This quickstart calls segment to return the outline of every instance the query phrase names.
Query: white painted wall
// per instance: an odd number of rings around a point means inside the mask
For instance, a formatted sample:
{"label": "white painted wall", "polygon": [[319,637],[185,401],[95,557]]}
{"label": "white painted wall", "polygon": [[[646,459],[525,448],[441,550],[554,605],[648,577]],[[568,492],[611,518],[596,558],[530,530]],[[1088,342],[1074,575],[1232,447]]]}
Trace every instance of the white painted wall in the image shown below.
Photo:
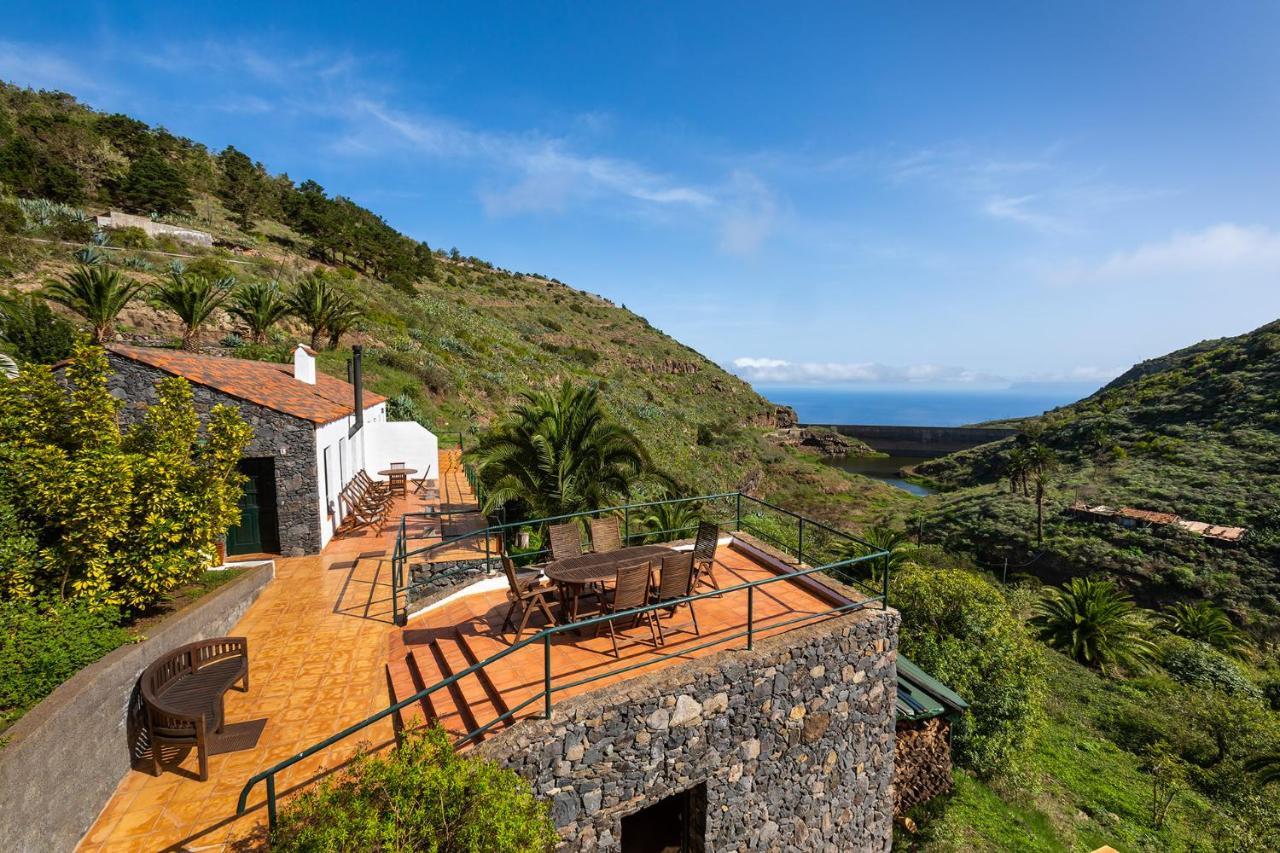
{"label": "white painted wall", "polygon": [[[365,428],[354,436],[348,436],[355,421],[354,414],[315,428],[315,441],[318,491],[317,508],[321,524],[321,547],[326,546],[341,521],[339,493],[361,468],[367,468],[363,436],[370,425],[386,423],[386,403],[379,403],[364,410]],[[326,455],[329,459],[328,486],[326,491]]]}
{"label": "white painted wall", "polygon": [[391,462],[404,462],[406,467],[416,469],[415,479],[425,476],[438,477],[439,467],[438,440],[434,434],[416,422],[409,421],[367,423],[363,431],[366,469],[374,479],[386,479],[378,476],[377,471],[388,468]]}

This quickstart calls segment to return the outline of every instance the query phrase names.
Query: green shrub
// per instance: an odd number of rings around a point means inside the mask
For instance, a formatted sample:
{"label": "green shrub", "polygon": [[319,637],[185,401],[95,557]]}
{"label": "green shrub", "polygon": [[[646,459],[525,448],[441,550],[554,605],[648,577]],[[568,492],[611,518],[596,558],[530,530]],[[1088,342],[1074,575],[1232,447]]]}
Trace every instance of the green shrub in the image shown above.
{"label": "green shrub", "polygon": [[1040,722],[1043,681],[1043,654],[993,583],[976,573],[957,569],[930,570],[909,565],[893,575],[889,602],[901,612],[900,651],[970,702],[970,712],[959,719],[953,730],[953,745],[956,762],[987,776],[1007,767],[1028,746]]}
{"label": "green shrub", "polygon": [[56,315],[44,300],[29,296],[18,296],[12,299],[0,301],[0,337],[14,348],[18,357],[27,361],[50,364],[70,356],[75,341],[76,331],[75,326],[65,319]]}
{"label": "green shrub", "polygon": [[141,227],[131,226],[111,231],[110,244],[117,247],[131,249],[145,249],[150,243],[149,237]]}
{"label": "green shrub", "polygon": [[75,672],[129,641],[129,633],[116,625],[118,615],[111,609],[92,611],[81,605],[62,602],[43,609],[32,602],[0,602],[0,730],[47,695]]}
{"label": "green shrub", "polygon": [[1171,636],[1162,647],[1161,664],[1176,680],[1193,687],[1216,689],[1231,695],[1261,698],[1263,693],[1247,676],[1238,664],[1221,652],[1202,642]]}
{"label": "green shrub", "polygon": [[14,379],[0,383],[0,535],[10,543],[11,559],[0,562],[0,597],[20,600],[83,599],[90,607],[121,607],[144,611],[158,603],[166,593],[193,578],[214,559],[216,539],[237,519],[242,480],[235,467],[253,432],[232,407],[215,406],[203,424],[195,411],[190,383],[175,377],[157,383],[158,401],[124,434],[117,423],[119,403],[107,389],[108,364],[103,350],[79,344],[61,377],[65,388],[47,367],[25,365]]}
{"label": "green shrub", "polygon": [[279,822],[270,839],[273,851],[364,850],[397,851],[421,850],[442,853],[545,853],[558,841],[545,804],[535,798],[527,783],[513,772],[486,761],[456,754],[446,733],[437,726],[423,734],[409,736],[401,746],[384,756],[360,755],[338,780],[330,780],[290,802],[280,813]]}
{"label": "green shrub", "polygon": [[0,200],[0,233],[7,233],[14,234],[21,233],[26,228],[26,219],[21,208],[16,204],[10,201]]}

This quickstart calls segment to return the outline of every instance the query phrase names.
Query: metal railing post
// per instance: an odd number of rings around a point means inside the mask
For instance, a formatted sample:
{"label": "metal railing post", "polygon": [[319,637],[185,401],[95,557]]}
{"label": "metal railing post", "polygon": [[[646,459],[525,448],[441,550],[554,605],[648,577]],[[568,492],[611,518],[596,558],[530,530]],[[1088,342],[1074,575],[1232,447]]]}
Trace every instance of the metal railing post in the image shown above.
{"label": "metal railing post", "polygon": [[544,718],[550,719],[551,715],[552,702],[551,683],[551,634],[549,633],[545,636],[544,653]]}
{"label": "metal railing post", "polygon": [[741,532],[742,526],[742,493],[739,491],[736,495],[736,530]]}
{"label": "metal railing post", "polygon": [[630,535],[629,523],[630,511],[630,505],[624,508],[623,542],[624,547],[629,545]]}
{"label": "metal railing post", "polygon": [[754,586],[748,586],[747,617],[747,650],[752,650],[754,646],[753,627],[754,603]]}
{"label": "metal railing post", "polygon": [[798,524],[798,536],[797,559],[799,564],[804,564],[803,547],[804,549],[804,517],[800,516]]}
{"label": "metal railing post", "polygon": [[888,605],[889,579],[890,558],[887,552],[883,558],[882,579],[882,609],[887,609]]}
{"label": "metal railing post", "polygon": [[274,773],[266,777],[266,796],[269,828],[274,829],[277,823],[275,781]]}

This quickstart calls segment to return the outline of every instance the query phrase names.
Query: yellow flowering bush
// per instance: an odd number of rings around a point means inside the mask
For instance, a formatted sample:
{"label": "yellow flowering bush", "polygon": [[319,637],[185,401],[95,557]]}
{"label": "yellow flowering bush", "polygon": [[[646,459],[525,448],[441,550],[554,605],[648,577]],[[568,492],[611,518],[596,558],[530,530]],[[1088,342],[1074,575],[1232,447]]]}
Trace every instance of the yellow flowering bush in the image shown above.
{"label": "yellow flowering bush", "polygon": [[109,364],[102,349],[79,344],[60,381],[48,367],[27,364],[14,379],[0,384],[0,555],[14,555],[0,565],[0,596],[12,599],[80,599],[92,607],[116,606],[135,611],[148,609],[167,592],[196,576],[213,562],[217,538],[236,521],[243,479],[235,467],[252,433],[233,407],[215,406],[202,427],[188,382],[175,377],[157,382],[158,400],[128,432],[119,429],[119,402],[108,391]]}

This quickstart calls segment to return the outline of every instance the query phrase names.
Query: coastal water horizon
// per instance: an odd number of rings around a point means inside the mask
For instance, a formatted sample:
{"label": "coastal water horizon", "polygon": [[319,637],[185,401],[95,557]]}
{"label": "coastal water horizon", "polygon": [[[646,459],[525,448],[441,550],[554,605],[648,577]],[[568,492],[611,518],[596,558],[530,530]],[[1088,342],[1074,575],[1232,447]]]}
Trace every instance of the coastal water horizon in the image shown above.
{"label": "coastal water horizon", "polygon": [[752,387],[772,402],[793,407],[801,423],[955,427],[992,421],[1033,416],[1077,401],[1097,390],[1098,385],[1085,383],[1024,383],[1001,388],[961,389],[890,387],[793,385],[758,383]]}

